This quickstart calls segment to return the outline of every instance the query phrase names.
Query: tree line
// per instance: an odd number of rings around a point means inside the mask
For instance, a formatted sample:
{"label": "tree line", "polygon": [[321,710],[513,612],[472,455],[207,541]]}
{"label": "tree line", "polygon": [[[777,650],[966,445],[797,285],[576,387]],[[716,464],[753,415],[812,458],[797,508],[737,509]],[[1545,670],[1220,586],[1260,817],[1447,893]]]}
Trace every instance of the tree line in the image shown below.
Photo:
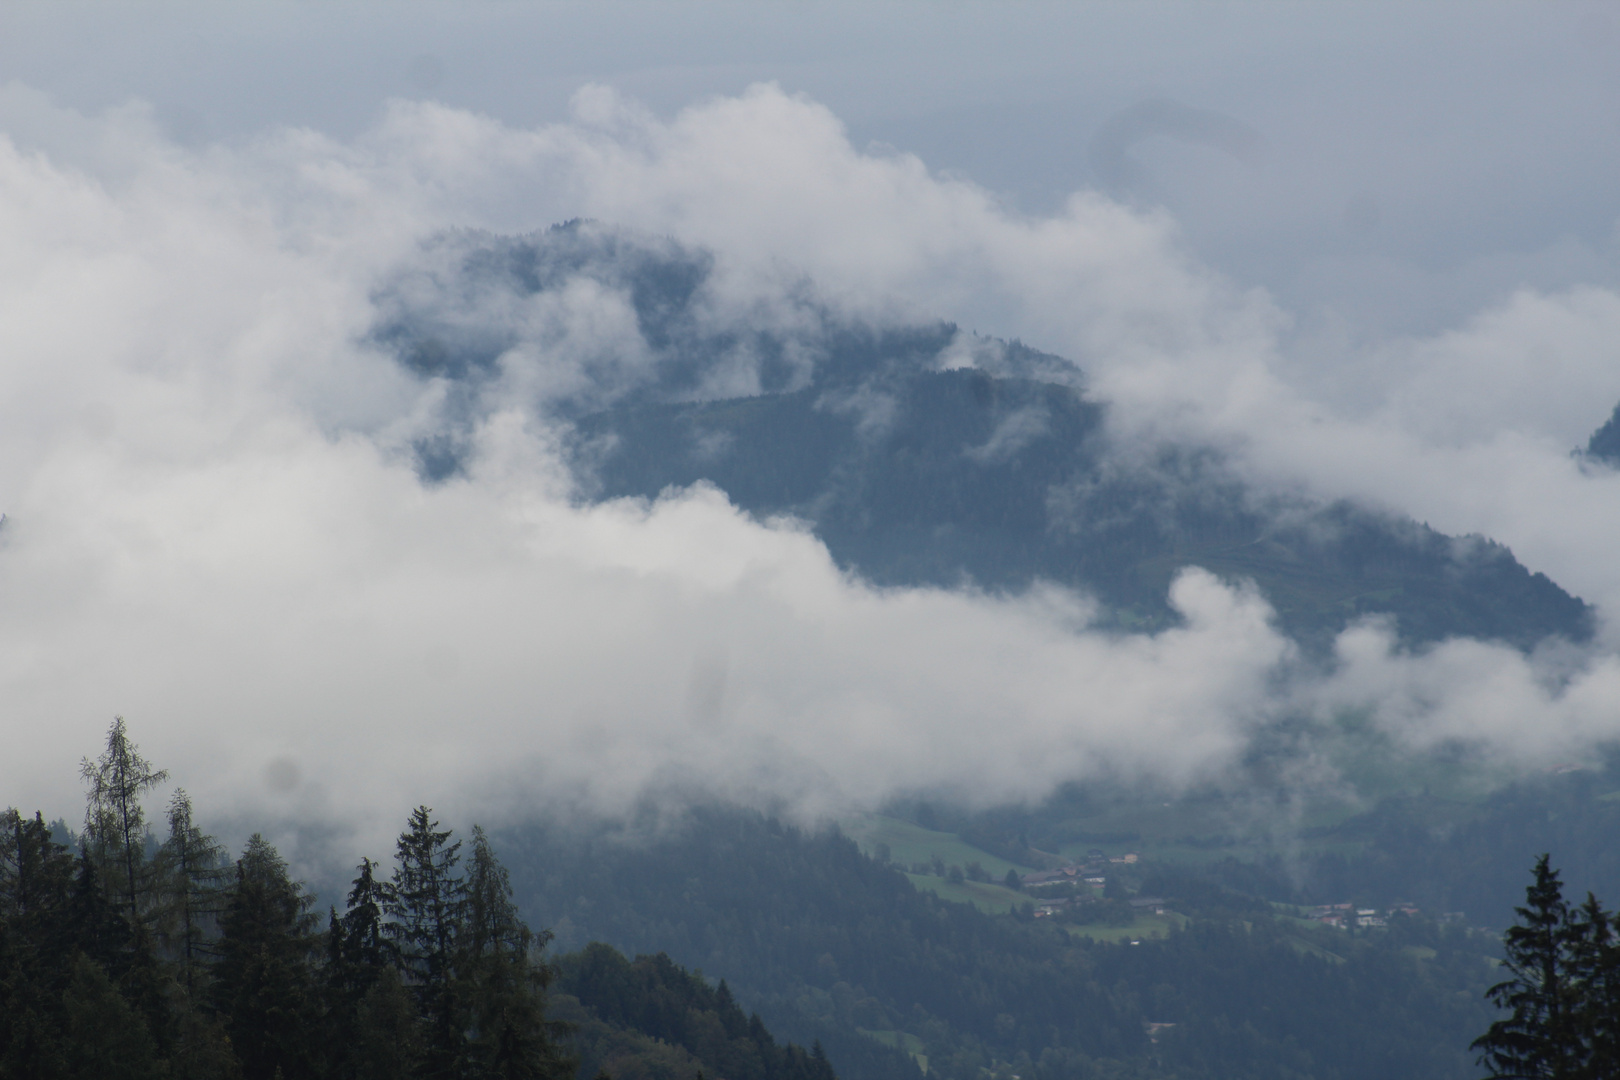
{"label": "tree line", "polygon": [[256,833],[235,861],[195,824],[189,796],[177,789],[166,809],[167,837],[154,843],[142,800],[168,776],[141,757],[120,718],[111,725],[102,755],[81,765],[88,788],[86,820],[76,851],[57,841],[43,818],[5,810],[0,829],[0,1080],[183,1078],[187,1080],[484,1080],[573,1076],[575,1063],[564,1054],[561,1026],[545,1014],[550,969],[539,956],[551,934],[529,930],[515,907],[509,878],[482,829],[474,827],[468,850],[419,806],[400,835],[391,872],[363,859],[341,912],[333,905],[322,928],[311,897],[272,845]]}

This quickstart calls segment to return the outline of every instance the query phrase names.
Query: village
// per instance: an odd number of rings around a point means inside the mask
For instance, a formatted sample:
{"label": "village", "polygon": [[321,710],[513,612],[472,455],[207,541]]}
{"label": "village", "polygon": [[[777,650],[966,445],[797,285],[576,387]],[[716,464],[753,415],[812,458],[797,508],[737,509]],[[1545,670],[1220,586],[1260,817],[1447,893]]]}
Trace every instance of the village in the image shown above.
{"label": "village", "polygon": [[[1020,885],[1033,898],[1035,918],[1046,918],[1071,914],[1100,900],[1113,899],[1125,910],[1141,914],[1165,915],[1168,901],[1162,897],[1138,895],[1129,897],[1121,886],[1117,891],[1108,888],[1110,864],[1121,867],[1140,863],[1140,853],[1132,852],[1110,856],[1099,849],[1090,849],[1084,862],[1018,876]],[[1418,917],[1423,914],[1417,905],[1403,901],[1381,908],[1343,902],[1319,905],[1304,909],[1302,917],[1327,927],[1343,930],[1385,927],[1394,916]],[[1461,912],[1440,915],[1440,921],[1461,920]]]}

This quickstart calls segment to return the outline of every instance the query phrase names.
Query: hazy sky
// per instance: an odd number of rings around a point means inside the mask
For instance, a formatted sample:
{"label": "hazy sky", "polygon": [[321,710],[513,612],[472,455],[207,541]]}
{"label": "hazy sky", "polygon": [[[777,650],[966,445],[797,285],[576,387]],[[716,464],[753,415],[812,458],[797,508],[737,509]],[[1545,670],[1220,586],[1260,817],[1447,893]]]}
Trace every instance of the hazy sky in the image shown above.
{"label": "hazy sky", "polygon": [[[1168,207],[1200,258],[1279,295],[1313,333],[1348,322],[1348,333],[1441,328],[1523,284],[1552,288],[1615,279],[1620,151],[1620,16],[1606,3],[816,3],[758,2],[81,4],[14,0],[0,11],[0,76],[49,92],[62,104],[93,113],[136,97],[152,104],[165,130],[185,143],[240,139],[275,125],[304,125],[346,139],[372,126],[389,97],[430,98],[523,127],[564,119],[569,98],[583,83],[608,83],[666,118],[692,102],[767,79],[826,104],[848,127],[855,146],[886,144],[976,182],[1024,213],[1050,213],[1075,189],[1103,183],[1124,197]],[[1246,124],[1259,138],[1249,157],[1165,126],[1143,125],[1128,144],[1129,177],[1098,156],[1097,138],[1121,112],[1160,99]]]}
{"label": "hazy sky", "polygon": [[[0,801],[74,815],[75,768],[115,712],[200,803],[286,821],[336,814],[371,836],[421,799],[466,815],[578,796],[610,807],[663,782],[835,808],[926,785],[982,802],[1030,797],[1100,769],[1179,782],[1220,769],[1268,718],[1363,707],[1416,746],[1466,736],[1531,764],[1559,760],[1620,731],[1620,671],[1609,614],[1620,604],[1620,477],[1569,457],[1620,400],[1616,225],[1620,218],[1620,22],[1604,5],[830,4],[9,4],[0,9],[0,511],[0,696],[9,704]],[[1377,625],[1348,632],[1330,670],[1306,668],[1251,591],[1190,572],[1173,592],[1187,625],[1153,637],[1093,633],[1085,597],[875,590],[843,577],[798,525],[752,522],[703,488],[650,504],[577,505],[534,396],[583,357],[644,355],[624,298],[584,281],[520,313],[532,342],[503,361],[467,480],[423,489],[403,452],[443,397],[364,345],[376,286],[443,228],[534,229],[581,215],[715,251],[718,311],[769,313],[806,280],[829,303],[877,319],[944,316],[1081,362],[1123,442],[1173,436],[1216,445],[1255,483],[1394,508],[1454,533],[1485,532],[1599,607],[1606,628],[1592,651],[1528,656],[1476,641],[1405,655]]]}

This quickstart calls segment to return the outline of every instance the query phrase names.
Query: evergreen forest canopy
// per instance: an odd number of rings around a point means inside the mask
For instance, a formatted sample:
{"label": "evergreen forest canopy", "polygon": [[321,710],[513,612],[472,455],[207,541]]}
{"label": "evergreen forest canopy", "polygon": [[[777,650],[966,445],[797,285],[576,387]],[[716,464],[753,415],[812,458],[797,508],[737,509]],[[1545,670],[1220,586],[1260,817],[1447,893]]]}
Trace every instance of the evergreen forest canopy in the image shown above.
{"label": "evergreen forest canopy", "polygon": [[438,429],[415,444],[420,472],[432,482],[463,468],[472,424],[492,406],[485,390],[536,331],[511,313],[584,280],[625,298],[647,358],[634,364],[610,349],[579,362],[569,390],[529,404],[569,427],[575,478],[590,498],[655,497],[665,488],[709,481],[756,515],[792,514],[810,522],[838,562],[880,584],[977,585],[1014,591],[1040,579],[1077,587],[1103,600],[1113,625],[1152,630],[1175,620],[1165,596],[1173,575],[1187,564],[1258,583],[1289,633],[1319,648],[1357,617],[1387,613],[1408,645],[1465,635],[1531,647],[1551,634],[1584,641],[1592,634],[1592,609],[1485,537],[1449,537],[1413,521],[1345,502],[1323,504],[1257,489],[1236,477],[1208,447],[1173,443],[1124,449],[1108,437],[1106,404],[1090,397],[1076,365],[1025,346],[973,337],[946,323],[877,329],[801,296],[789,320],[722,316],[708,289],[715,265],[708,254],[587,222],[573,222],[521,238],[472,233],[441,236],[379,293],[373,339],[413,372],[447,387]]}
{"label": "evergreen forest canopy", "polygon": [[167,805],[167,837],[158,843],[145,817],[144,801],[168,776],[141,757],[120,718],[111,727],[104,752],[81,767],[89,789],[85,826],[73,852],[37,812],[31,819],[12,809],[0,816],[0,1078],[20,1080],[158,1078],[285,1080],[452,1078],[466,1080],[591,1076],[638,1080],[687,1080],[707,1074],[745,1080],[836,1080],[822,1049],[778,1046],[757,1016],[745,1016],[722,981],[717,989],[658,955],[630,961],[603,945],[562,961],[561,975],[540,956],[551,935],[531,931],[517,913],[509,878],[482,829],[474,826],[468,851],[421,806],[411,813],[390,871],[364,858],[340,912],[334,904],[323,921],[275,848],[256,833],[235,861],[194,822],[191,800],[178,788]]}

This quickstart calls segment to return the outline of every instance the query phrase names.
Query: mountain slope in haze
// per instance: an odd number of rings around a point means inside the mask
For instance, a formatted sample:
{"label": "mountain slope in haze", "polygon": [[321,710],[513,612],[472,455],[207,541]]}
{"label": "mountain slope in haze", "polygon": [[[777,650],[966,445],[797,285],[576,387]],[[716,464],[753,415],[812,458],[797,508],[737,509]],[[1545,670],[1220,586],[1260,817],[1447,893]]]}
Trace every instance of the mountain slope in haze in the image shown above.
{"label": "mountain slope in haze", "polygon": [[1600,461],[1612,466],[1620,467],[1620,403],[1607,421],[1596,430],[1590,438],[1584,452],[1587,458]]}
{"label": "mountain slope in haze", "polygon": [[562,945],[598,938],[628,952],[663,949],[676,961],[721,978],[776,1031],[803,1044],[818,1039],[844,1080],[917,1080],[921,1065],[942,1080],[1136,1078],[1140,1080],[1467,1080],[1475,1075],[1466,1045],[1490,1020],[1482,994],[1492,975],[1481,938],[1419,921],[1402,921],[1377,936],[1323,931],[1255,900],[1147,867],[1141,884],[1187,917],[1186,928],[1162,940],[1109,944],[1074,935],[1057,920],[991,915],[917,891],[900,871],[860,854],[853,842],[835,833],[806,834],[750,811],[708,806],[635,837],[613,830],[563,831],[533,824],[501,832],[516,895],[529,918],[554,928]]}
{"label": "mountain slope in haze", "polygon": [[550,1017],[570,1026],[581,1080],[607,1075],[616,1080],[693,1080],[708,1075],[733,1080],[838,1080],[818,1043],[810,1052],[791,1044],[778,1046],[757,1013],[748,1015],[737,1005],[723,979],[716,987],[660,954],[629,960],[607,945],[594,943],[555,960],[550,999]]}
{"label": "mountain slope in haze", "polygon": [[1590,608],[1486,538],[1449,537],[1416,522],[1345,502],[1324,504],[1255,489],[1225,468],[1217,452],[1194,445],[1120,446],[1106,430],[1107,405],[1089,396],[1077,366],[1021,345],[974,337],[946,323],[875,329],[793,291],[771,308],[727,305],[714,284],[714,259],[667,241],[644,240],[592,223],[576,222],[522,238],[463,233],[442,237],[379,292],[373,340],[419,376],[446,388],[437,426],[414,443],[420,471],[431,482],[463,468],[478,418],[513,399],[571,428],[570,454],[580,491],[590,498],[653,497],[668,487],[710,482],[756,516],[791,515],[808,521],[840,564],[879,584],[1021,589],[1040,579],[1078,588],[1100,598],[1114,627],[1154,629],[1174,621],[1166,590],[1176,571],[1191,564],[1259,585],[1290,634],[1321,646],[1356,618],[1389,615],[1407,644],[1464,636],[1506,641],[1526,649],[1551,634],[1584,641],[1593,632]]}
{"label": "mountain slope in haze", "polygon": [[1287,632],[1306,640],[1328,638],[1362,615],[1390,614],[1407,643],[1462,636],[1505,640],[1525,648],[1551,633],[1582,639],[1591,633],[1588,607],[1515,560],[1507,548],[1479,537],[1451,538],[1422,525],[1343,502],[1326,505],[1264,499],[1196,450],[1165,447],[1149,462],[1125,463],[1110,456],[1101,432],[1103,409],[1065,386],[963,370],[896,375],[883,381],[881,425],[852,410],[829,407],[824,388],[716,402],[626,407],[580,419],[576,458],[596,497],[653,496],[665,488],[708,480],[758,516],[788,514],[807,519],[838,561],[878,584],[972,584],[991,589],[1019,589],[1041,579],[1081,588],[1105,602],[1116,625],[1157,629],[1173,619],[1165,598],[1173,575],[1188,564],[1259,584]]}

